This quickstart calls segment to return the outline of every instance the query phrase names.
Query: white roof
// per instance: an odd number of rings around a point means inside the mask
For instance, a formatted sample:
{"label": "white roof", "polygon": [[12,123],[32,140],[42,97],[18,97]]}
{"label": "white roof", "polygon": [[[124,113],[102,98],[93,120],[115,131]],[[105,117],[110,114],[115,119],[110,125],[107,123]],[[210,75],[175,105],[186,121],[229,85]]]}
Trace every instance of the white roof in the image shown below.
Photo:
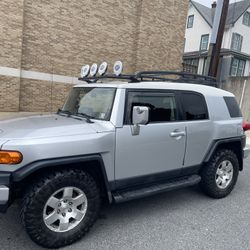
{"label": "white roof", "polygon": [[123,81],[109,81],[111,82],[97,83],[93,83],[87,84],[89,83],[79,84],[74,87],[112,87],[120,89],[155,89],[160,90],[158,89],[165,90],[184,90],[195,91],[201,93],[205,95],[218,96],[234,96],[233,94],[224,90],[217,88],[199,84],[182,83],[174,82],[149,82],[151,81],[143,82],[144,81],[137,83],[130,83]]}

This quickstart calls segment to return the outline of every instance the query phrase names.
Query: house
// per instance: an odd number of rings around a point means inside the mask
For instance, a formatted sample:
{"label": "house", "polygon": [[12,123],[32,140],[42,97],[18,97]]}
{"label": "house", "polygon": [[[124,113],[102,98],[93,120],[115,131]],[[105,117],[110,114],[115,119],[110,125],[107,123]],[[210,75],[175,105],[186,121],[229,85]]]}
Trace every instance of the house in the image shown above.
{"label": "house", "polygon": [[[225,81],[229,76],[233,77],[240,76],[250,76],[250,0],[245,0],[243,1],[235,2],[230,4],[226,23],[220,56],[220,62],[218,72],[218,77],[220,81]],[[192,71],[193,73],[204,74],[206,69],[206,65],[210,40],[212,31],[212,26],[216,8],[216,1],[212,4],[211,8],[209,8],[191,0],[189,4],[189,7],[186,25],[185,40],[183,61],[184,69]]]}

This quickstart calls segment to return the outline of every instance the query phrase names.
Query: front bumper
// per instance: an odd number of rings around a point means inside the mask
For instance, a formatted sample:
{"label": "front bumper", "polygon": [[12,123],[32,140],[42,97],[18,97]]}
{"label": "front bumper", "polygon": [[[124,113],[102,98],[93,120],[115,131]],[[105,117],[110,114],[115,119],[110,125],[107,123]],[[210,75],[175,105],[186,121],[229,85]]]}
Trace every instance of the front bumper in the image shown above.
{"label": "front bumper", "polygon": [[9,198],[9,188],[7,186],[1,185],[0,188],[0,212],[5,212],[8,206]]}
{"label": "front bumper", "polygon": [[1,173],[0,171],[0,213],[6,212],[7,209],[9,205],[10,195],[10,187],[9,189],[10,183],[10,174],[6,173]]}
{"label": "front bumper", "polygon": [[243,149],[243,157],[246,158],[250,155],[250,149],[246,147]]}

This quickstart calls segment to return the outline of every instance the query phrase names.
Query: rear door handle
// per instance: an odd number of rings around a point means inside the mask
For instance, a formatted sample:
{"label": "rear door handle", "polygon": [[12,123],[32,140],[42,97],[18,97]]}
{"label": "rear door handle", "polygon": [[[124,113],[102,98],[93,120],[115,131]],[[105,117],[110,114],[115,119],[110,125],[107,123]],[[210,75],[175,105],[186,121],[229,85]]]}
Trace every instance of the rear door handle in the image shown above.
{"label": "rear door handle", "polygon": [[170,135],[172,137],[181,137],[186,135],[186,132],[184,131],[174,130],[176,131],[171,132]]}

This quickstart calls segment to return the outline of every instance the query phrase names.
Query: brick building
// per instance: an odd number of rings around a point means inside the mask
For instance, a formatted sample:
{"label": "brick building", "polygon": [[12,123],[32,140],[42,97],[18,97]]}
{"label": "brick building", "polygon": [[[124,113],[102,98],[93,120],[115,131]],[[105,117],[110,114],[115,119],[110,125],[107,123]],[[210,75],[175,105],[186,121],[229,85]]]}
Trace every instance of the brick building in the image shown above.
{"label": "brick building", "polygon": [[55,110],[62,105],[67,94],[73,84],[77,83],[77,78],[83,64],[99,63],[105,60],[110,64],[117,60],[123,60],[126,74],[141,70],[159,69],[176,70],[181,70],[184,35],[188,1],[178,0],[119,0],[115,1],[109,0],[70,0],[0,0],[0,111],[50,111]]}

